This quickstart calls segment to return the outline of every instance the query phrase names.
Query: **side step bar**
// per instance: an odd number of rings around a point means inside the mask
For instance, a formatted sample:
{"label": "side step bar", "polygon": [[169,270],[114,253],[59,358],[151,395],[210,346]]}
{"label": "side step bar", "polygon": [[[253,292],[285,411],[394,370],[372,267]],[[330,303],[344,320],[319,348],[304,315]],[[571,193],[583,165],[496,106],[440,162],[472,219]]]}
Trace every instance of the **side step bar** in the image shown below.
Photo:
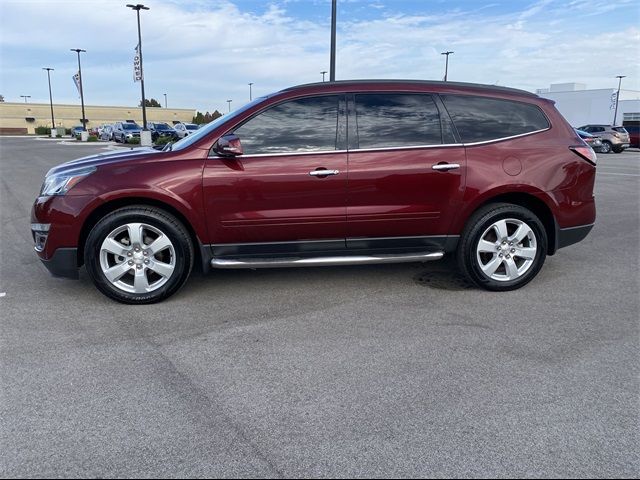
{"label": "side step bar", "polygon": [[396,255],[386,254],[367,256],[343,256],[323,257],[301,258],[280,258],[258,259],[235,259],[213,258],[210,263],[213,268],[228,269],[247,269],[291,267],[326,266],[356,265],[396,263],[423,262],[442,259],[444,252],[434,252],[432,253],[423,253],[401,254]]}

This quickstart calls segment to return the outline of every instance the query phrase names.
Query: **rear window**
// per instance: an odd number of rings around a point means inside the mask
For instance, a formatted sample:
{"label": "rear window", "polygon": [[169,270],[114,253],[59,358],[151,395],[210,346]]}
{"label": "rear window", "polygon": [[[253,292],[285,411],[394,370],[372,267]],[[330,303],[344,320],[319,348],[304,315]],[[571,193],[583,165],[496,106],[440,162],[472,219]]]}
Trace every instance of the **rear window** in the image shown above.
{"label": "rear window", "polygon": [[515,101],[463,95],[441,95],[446,107],[464,143],[469,143],[494,140],[529,133],[549,128],[549,121],[538,106]]}
{"label": "rear window", "polygon": [[628,133],[626,129],[622,127],[613,127],[612,130],[617,132],[620,133],[624,133],[624,134]]}

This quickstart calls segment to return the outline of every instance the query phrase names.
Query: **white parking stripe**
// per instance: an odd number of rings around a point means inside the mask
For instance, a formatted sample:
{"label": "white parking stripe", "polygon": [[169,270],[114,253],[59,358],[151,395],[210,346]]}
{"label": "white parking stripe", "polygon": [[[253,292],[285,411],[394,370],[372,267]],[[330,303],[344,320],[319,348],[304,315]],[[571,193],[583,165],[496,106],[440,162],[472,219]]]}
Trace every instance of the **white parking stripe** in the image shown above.
{"label": "white parking stripe", "polygon": [[627,176],[640,177],[640,174],[632,174],[618,173],[600,172],[599,175],[606,175],[623,176]]}

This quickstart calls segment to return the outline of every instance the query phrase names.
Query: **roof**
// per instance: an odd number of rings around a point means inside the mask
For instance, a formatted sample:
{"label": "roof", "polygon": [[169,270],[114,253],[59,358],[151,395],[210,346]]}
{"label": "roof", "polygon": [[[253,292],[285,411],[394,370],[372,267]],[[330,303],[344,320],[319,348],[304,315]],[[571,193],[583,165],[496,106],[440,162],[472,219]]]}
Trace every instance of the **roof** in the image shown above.
{"label": "roof", "polygon": [[535,94],[524,90],[501,86],[461,82],[422,80],[392,79],[363,79],[359,80],[342,80],[330,82],[318,82],[294,86],[281,90],[283,92],[312,87],[343,86],[373,85],[378,84],[396,84],[421,85],[430,87],[469,88],[477,90],[484,90],[490,92],[499,92],[515,94],[532,97],[539,97]]}

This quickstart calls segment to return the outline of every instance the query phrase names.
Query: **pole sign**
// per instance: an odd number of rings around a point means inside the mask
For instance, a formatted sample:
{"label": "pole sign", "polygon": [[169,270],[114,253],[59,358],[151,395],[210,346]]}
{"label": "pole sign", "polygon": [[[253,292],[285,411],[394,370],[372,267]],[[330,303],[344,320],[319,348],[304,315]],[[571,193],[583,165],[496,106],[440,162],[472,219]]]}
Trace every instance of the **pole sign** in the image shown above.
{"label": "pole sign", "polygon": [[134,65],[134,82],[138,82],[142,80],[143,78],[142,67],[141,63],[140,50],[140,45],[138,44],[135,49],[135,53],[133,65]]}
{"label": "pole sign", "polygon": [[73,77],[72,77],[76,86],[79,95],[81,94],[80,87],[80,75],[78,71]]}

